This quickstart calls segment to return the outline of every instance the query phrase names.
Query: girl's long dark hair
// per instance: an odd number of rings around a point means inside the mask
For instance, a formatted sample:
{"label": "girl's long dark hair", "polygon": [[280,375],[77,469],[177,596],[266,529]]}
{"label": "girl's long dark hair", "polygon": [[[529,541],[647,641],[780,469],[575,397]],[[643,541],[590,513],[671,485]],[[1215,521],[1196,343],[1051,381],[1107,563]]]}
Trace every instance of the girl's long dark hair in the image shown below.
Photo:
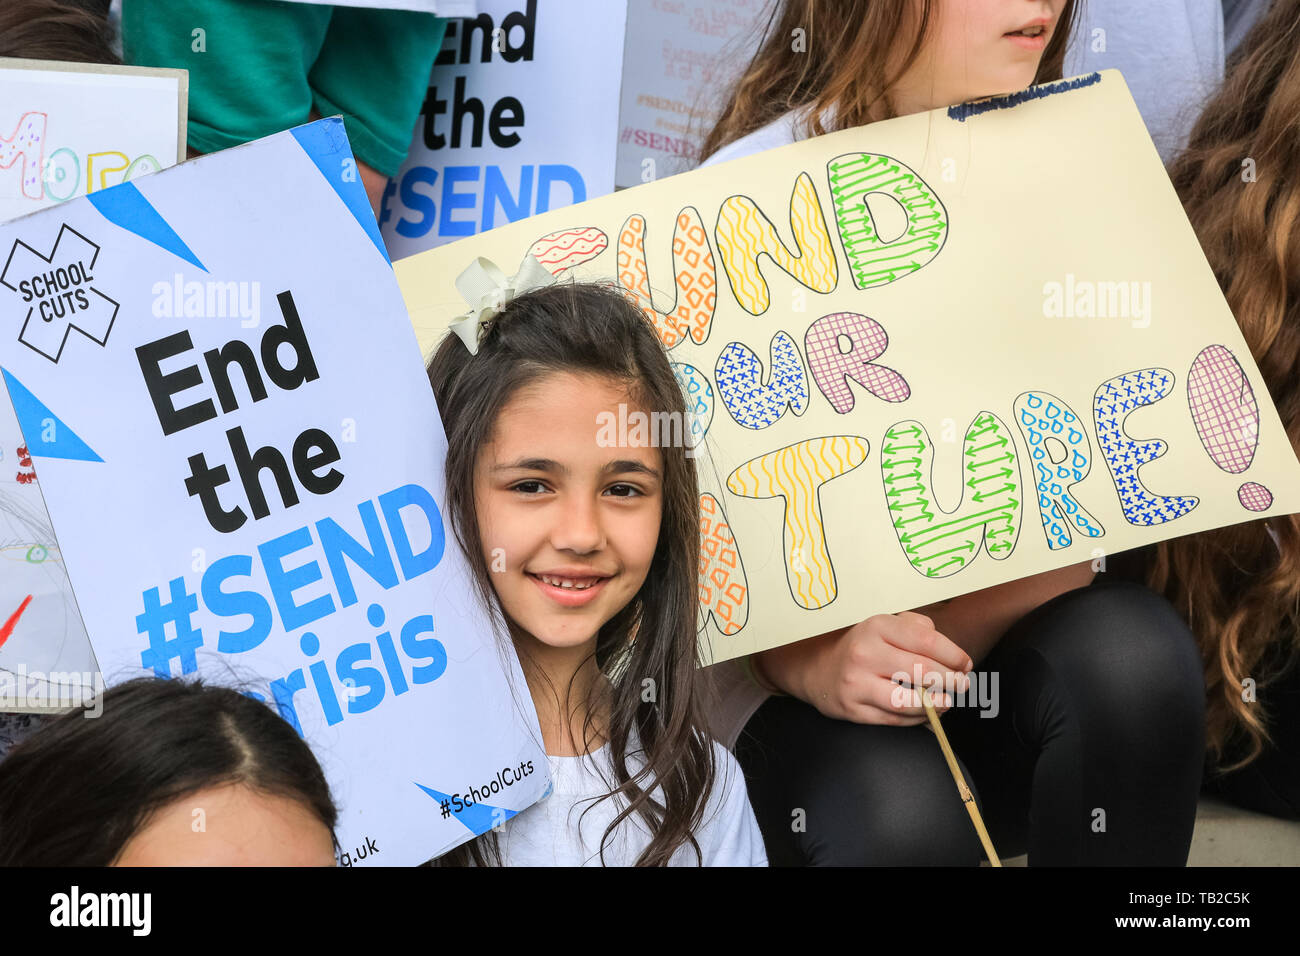
{"label": "girl's long dark hair", "polygon": [[[756,52],[727,95],[712,129],[705,136],[700,159],[705,159],[724,146],[772,122],[791,110],[810,107],[804,132],[807,137],[863,125],[896,115],[889,98],[889,90],[920,56],[927,31],[934,21],[933,0],[922,0],[914,23],[905,0],[774,0]],[[1034,83],[1046,82],[1061,78],[1067,42],[1080,0],[1068,0],[1043,54]],[[793,53],[790,42],[797,29],[806,42],[806,51]],[[899,48],[905,51],[897,66],[890,67]],[[826,117],[833,117],[833,128],[822,124]]]}
{"label": "girl's long dark hair", "polygon": [[[620,810],[601,838],[601,860],[617,828],[638,816],[652,835],[636,864],[665,866],[678,848],[689,845],[701,859],[693,832],[699,825],[714,776],[712,744],[697,729],[703,726],[697,676],[697,648],[699,524],[695,464],[681,445],[663,448],[663,508],[658,545],[646,581],[634,599],[599,630],[594,661],[607,681],[607,701],[587,699],[584,741],[589,748],[592,716],[606,705],[610,716],[606,735],[614,778],[604,799],[618,799]],[[480,596],[503,634],[509,629],[485,565],[474,500],[474,473],[479,450],[490,441],[498,414],[518,390],[552,373],[588,373],[605,377],[629,389],[629,397],[647,411],[674,413],[688,423],[684,397],[656,334],[639,309],[613,289],[591,284],[563,283],[516,297],[493,321],[473,357],[458,338],[449,334],[429,361],[428,373],[447,433],[447,503],[453,529],[470,562]],[[500,864],[497,834],[490,832],[438,859],[437,865]],[[643,764],[631,772],[627,759],[635,736]]]}
{"label": "girl's long dark hair", "polygon": [[221,785],[240,784],[261,792],[298,800],[333,833],[337,814],[324,775],[311,750],[290,725],[266,705],[235,690],[186,679],[139,678],[116,686],[103,695],[101,716],[90,718],[81,710],[65,713],[14,748],[0,764],[0,866],[110,866],[131,838],[157,809],[193,793]]}

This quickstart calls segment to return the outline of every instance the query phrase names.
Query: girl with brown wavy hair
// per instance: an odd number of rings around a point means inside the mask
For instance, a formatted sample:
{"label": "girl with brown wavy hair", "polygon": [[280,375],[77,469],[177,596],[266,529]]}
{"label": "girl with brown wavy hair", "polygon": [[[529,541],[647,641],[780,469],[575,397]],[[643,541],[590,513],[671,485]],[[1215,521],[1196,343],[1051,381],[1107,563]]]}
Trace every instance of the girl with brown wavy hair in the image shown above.
{"label": "girl with brown wavy hair", "polygon": [[[1300,457],[1300,177],[1300,0],[1276,0],[1234,53],[1224,84],[1195,125],[1187,148],[1170,167],[1171,177],[1268,388],[1294,450]],[[1149,570],[1149,585],[1167,595],[1189,622],[1199,644],[1206,675],[1210,788],[1255,809],[1300,819],[1300,545],[1300,515],[1285,515],[1159,543]]]}
{"label": "girl with brown wavy hair", "polygon": [[[1023,88],[1028,80],[1036,83],[1060,78],[1068,34],[1078,5],[1072,0],[1021,0],[1000,4],[1006,23],[1038,35],[1008,40],[1009,34],[988,33],[974,42],[964,34],[969,23],[951,15],[951,0],[789,0],[773,4],[756,53],[727,98],[701,149],[705,161],[724,147],[784,117],[794,121],[801,139],[930,108],[928,102],[955,103]],[[981,0],[970,7],[976,18],[997,6]],[[943,61],[944,51],[956,52],[960,44],[961,61]]]}
{"label": "girl with brown wavy hair", "polygon": [[[851,627],[754,654],[742,668],[714,667],[721,696],[711,718],[718,738],[735,745],[772,864],[974,864],[982,857],[979,845],[914,690],[900,694],[895,673],[941,674],[945,686],[964,690],[976,661],[993,692],[991,707],[945,708],[944,726],[975,790],[996,847],[1004,856],[1028,852],[1030,865],[1143,864],[1183,865],[1190,846],[1204,753],[1204,703],[1196,642],[1167,601],[1139,584],[1097,576],[1087,561],[900,614],[878,615]],[[730,93],[703,150],[709,162],[723,161],[832,130],[1022,89],[1032,83],[1058,79],[1076,2],[1057,0],[783,0],[774,10],[757,53]]]}
{"label": "girl with brown wavy hair", "polygon": [[473,354],[457,335],[447,335],[427,366],[447,435],[447,503],[451,524],[470,561],[478,595],[518,653],[551,767],[554,791],[548,798],[436,862],[440,865],[766,865],[762,843],[735,758],[704,736],[696,638],[698,519],[695,462],[682,443],[665,446],[632,428],[623,436],[609,422],[637,422],[637,413],[687,423],[685,399],[658,338],[638,308],[610,288],[569,282],[528,292],[511,299],[482,331]]}

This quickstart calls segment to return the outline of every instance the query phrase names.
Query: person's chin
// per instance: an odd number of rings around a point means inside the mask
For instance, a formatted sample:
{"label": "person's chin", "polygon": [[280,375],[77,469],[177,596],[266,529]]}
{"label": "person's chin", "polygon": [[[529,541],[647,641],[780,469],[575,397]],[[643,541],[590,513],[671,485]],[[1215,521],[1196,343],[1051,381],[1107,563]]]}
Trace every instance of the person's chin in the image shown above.
{"label": "person's chin", "polygon": [[531,632],[534,640],[538,643],[552,649],[566,649],[580,646],[589,642],[593,634],[598,631],[598,627],[586,628],[565,628],[540,626],[538,632]]}
{"label": "person's chin", "polygon": [[1003,80],[989,82],[985,88],[987,91],[975,96],[971,96],[971,100],[985,99],[995,97],[1013,95],[1026,89],[1033,84],[1034,73],[1020,74],[1010,73]]}
{"label": "person's chin", "polygon": [[578,646],[590,640],[598,631],[603,621],[599,615],[587,613],[558,615],[547,612],[540,612],[529,616],[529,620],[518,622],[529,635],[537,642],[551,648],[568,648]]}

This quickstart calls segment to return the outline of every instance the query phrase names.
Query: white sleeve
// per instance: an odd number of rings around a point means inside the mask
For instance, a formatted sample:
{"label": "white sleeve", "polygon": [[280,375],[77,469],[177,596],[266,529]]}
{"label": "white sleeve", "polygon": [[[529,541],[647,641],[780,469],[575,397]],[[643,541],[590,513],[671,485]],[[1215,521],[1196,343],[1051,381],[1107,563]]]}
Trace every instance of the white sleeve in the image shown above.
{"label": "white sleeve", "polygon": [[[714,785],[705,810],[705,817],[696,835],[701,850],[703,866],[715,867],[760,867],[768,865],[763,839],[747,795],[743,773],[736,759],[721,744],[713,743],[717,770]],[[694,854],[690,854],[690,860],[694,863]]]}
{"label": "white sleeve", "polygon": [[798,126],[802,113],[796,111],[785,114],[766,126],[726,145],[699,164],[699,169],[727,161],[746,157],[796,142],[801,138]]}

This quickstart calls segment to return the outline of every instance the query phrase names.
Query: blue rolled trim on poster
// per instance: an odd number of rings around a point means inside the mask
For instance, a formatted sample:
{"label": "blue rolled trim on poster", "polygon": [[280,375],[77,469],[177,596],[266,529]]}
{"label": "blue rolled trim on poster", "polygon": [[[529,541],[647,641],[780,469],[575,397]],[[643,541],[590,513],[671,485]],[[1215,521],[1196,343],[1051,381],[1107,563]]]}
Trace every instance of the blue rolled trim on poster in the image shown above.
{"label": "blue rolled trim on poster", "polygon": [[1028,101],[1093,85],[1101,81],[1100,73],[1095,72],[1091,74],[1057,82],[1030,87],[1019,92],[949,107],[947,112],[948,118],[963,122],[970,117],[994,110],[1011,108]]}
{"label": "blue rolled trim on poster", "polygon": [[206,268],[162,216],[149,202],[131,181],[107,189],[88,193],[86,197],[97,210],[109,221],[168,251],[207,272]]}
{"label": "blue rolled trim on poster", "polygon": [[[369,199],[356,169],[355,159],[346,136],[343,120],[338,117],[331,117],[289,130],[296,140],[372,241],[386,262],[391,263],[382,240]],[[343,158],[352,161],[352,176],[345,179]]]}
{"label": "blue rolled trim on poster", "polygon": [[[15,377],[6,369],[1,369],[16,416],[26,441],[29,455],[38,457],[99,462],[104,461],[84,441]],[[49,441],[34,441],[34,437],[43,437],[49,426],[53,426],[53,439]]]}
{"label": "blue rolled trim on poster", "polygon": [[[481,803],[476,803],[459,810],[449,810],[451,815],[477,836],[492,828],[495,824],[511,818],[519,812],[495,807]],[[422,785],[418,783],[414,784],[436,801],[440,807],[444,804],[450,804],[453,797]],[[495,817],[498,812],[503,813],[505,817]]]}

